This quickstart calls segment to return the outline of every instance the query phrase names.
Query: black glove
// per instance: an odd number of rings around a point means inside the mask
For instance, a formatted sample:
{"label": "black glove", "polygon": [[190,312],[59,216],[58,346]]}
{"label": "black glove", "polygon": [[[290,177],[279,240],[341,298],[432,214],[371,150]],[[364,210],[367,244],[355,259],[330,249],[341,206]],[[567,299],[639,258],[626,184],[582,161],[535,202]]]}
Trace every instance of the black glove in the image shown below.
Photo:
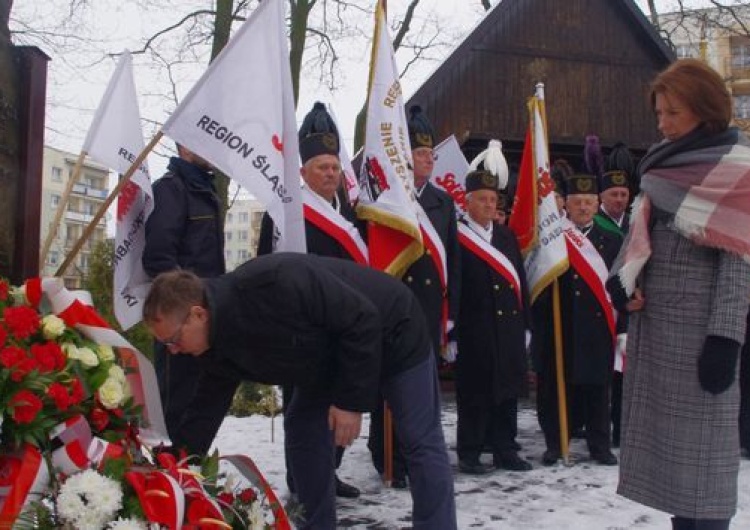
{"label": "black glove", "polygon": [[611,277],[607,280],[605,285],[611,299],[613,305],[618,312],[623,313],[627,312],[626,306],[629,300],[629,299],[619,277],[615,275]]}
{"label": "black glove", "polygon": [[698,362],[698,378],[702,389],[715,395],[726,391],[734,381],[737,362],[740,350],[740,344],[733,340],[722,336],[708,335],[705,340]]}

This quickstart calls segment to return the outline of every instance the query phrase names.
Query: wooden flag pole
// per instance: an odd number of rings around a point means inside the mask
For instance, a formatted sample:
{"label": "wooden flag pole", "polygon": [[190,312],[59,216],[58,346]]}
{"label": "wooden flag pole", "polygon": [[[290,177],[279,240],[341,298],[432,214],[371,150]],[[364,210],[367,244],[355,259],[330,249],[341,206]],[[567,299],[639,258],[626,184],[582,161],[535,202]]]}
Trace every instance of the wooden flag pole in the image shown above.
{"label": "wooden flag pole", "polygon": [[49,227],[47,236],[43,244],[40,256],[40,271],[43,270],[46,259],[53,241],[57,233],[70,196],[74,185],[77,181],[82,169],[82,165],[87,154],[86,150],[82,150],[77,159],[73,170],[67,182],[62,196],[58,204],[54,219]]}
{"label": "wooden flag pole", "polygon": [[118,196],[123,187],[129,182],[136,169],[140,167],[148,154],[162,138],[163,134],[160,130],[142,151],[124,175],[120,179],[117,185],[109,195],[97,212],[84,231],[82,235],[68,254],[65,259],[56,272],[55,276],[62,276],[75,258],[85,242],[91,235],[111,204]]}
{"label": "wooden flag pole", "polygon": [[558,412],[560,432],[560,446],[562,458],[565,465],[570,465],[569,458],[568,419],[566,388],[565,383],[563,350],[562,337],[562,328],[560,308],[560,300],[559,283],[556,278],[553,283],[553,312],[555,355],[556,376],[558,403]]}
{"label": "wooden flag pole", "polygon": [[384,482],[386,487],[391,487],[393,479],[393,433],[392,414],[387,401],[384,401],[384,411],[383,416],[384,422],[383,426],[384,430]]}

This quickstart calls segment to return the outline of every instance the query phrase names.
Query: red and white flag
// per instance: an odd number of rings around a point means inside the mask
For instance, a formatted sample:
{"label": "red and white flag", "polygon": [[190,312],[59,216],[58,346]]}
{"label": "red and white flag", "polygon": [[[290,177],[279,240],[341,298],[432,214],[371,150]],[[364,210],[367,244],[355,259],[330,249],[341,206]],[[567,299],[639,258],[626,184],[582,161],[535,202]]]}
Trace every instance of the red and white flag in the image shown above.
{"label": "red and white flag", "polygon": [[455,136],[451,135],[437,145],[433,151],[434,164],[431,182],[437,187],[450,195],[457,207],[457,215],[466,211],[465,180],[469,170],[469,164],[459,146]]}
{"label": "red and white flag", "polygon": [[404,103],[393,51],[382,4],[378,2],[376,16],[367,111],[367,122],[360,181],[361,191],[357,212],[359,217],[368,221],[368,240],[371,266],[397,277],[401,276],[423,253],[422,233],[418,219],[411,167],[413,167]]}
{"label": "red and white flag", "polygon": [[554,194],[554,183],[551,178],[546,128],[546,120],[542,86],[537,84],[537,94],[529,99],[528,106],[530,114],[529,123],[519,174],[515,200],[509,222],[509,226],[516,236],[523,255],[532,303],[543,289],[568,268],[568,258],[562,224],[563,217],[558,211]]}
{"label": "red and white flag", "polygon": [[[355,205],[359,198],[360,192],[360,188],[356,172],[355,171],[349,154],[343,141],[339,141],[339,158],[347,197],[351,205]],[[331,106],[332,105],[328,105],[328,111],[338,130],[341,131],[337,118]]]}
{"label": "red and white flag", "polygon": [[[115,316],[123,329],[128,329],[141,320],[143,302],[148,292],[150,281],[142,266],[141,260],[145,243],[145,224],[153,209],[153,197],[150,178],[146,161],[135,171],[118,196],[114,255],[113,302]],[[139,109],[133,75],[131,54],[126,51],[122,55],[94,117],[83,146],[83,151],[96,161],[121,174],[125,174],[144,148]]]}
{"label": "red and white flag", "polygon": [[215,59],[164,125],[163,132],[203,158],[246,188],[265,205],[278,231],[275,248],[281,251],[306,252],[303,212],[300,193],[299,152],[296,121],[284,17],[284,1],[263,1]]}

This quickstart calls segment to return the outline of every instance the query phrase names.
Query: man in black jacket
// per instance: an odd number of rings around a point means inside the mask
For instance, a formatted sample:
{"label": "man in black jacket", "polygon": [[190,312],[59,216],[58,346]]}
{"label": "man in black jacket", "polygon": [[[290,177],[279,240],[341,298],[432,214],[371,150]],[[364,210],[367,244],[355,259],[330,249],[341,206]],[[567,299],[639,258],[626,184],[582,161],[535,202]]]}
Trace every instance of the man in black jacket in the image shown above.
{"label": "man in black jacket", "polygon": [[173,442],[199,454],[207,451],[219,427],[240,379],[296,386],[285,416],[286,449],[305,519],[300,528],[335,529],[334,472],[334,445],[349,446],[359,433],[362,412],[372,410],[379,391],[385,395],[391,406],[411,476],[414,528],[456,529],[453,480],[440,422],[440,400],[434,360],[422,314],[412,294],[400,282],[384,274],[347,261],[308,255],[283,253],[256,258],[223,277],[201,281],[191,274],[180,270],[157,277],[144,306],[144,319],[153,334],[175,353],[182,352],[207,358],[206,368]]}
{"label": "man in black jacket", "polygon": [[[178,157],[171,157],[167,173],[153,184],[154,209],[146,224],[146,242],[142,259],[144,270],[152,279],[162,272],[178,269],[190,270],[200,277],[205,278],[215,277],[225,272],[223,225],[220,213],[220,201],[215,190],[211,168],[205,160],[183,146],[178,145]],[[201,360],[188,356],[169,357],[163,345],[157,342],[154,348],[155,366],[168,432],[172,437],[190,399],[201,370]]]}
{"label": "man in black jacket", "polygon": [[488,431],[494,467],[517,471],[529,471],[532,465],[517,455],[515,440],[517,429],[517,400],[523,393],[528,364],[526,348],[527,334],[531,328],[528,289],[522,256],[515,237],[508,227],[492,222],[497,212],[499,177],[483,168],[469,173],[466,178],[467,215],[459,222],[459,242],[461,246],[461,309],[457,325],[459,351],[456,361],[456,400],[458,408],[457,449],[460,470],[465,473],[480,474],[488,471],[479,461]]}

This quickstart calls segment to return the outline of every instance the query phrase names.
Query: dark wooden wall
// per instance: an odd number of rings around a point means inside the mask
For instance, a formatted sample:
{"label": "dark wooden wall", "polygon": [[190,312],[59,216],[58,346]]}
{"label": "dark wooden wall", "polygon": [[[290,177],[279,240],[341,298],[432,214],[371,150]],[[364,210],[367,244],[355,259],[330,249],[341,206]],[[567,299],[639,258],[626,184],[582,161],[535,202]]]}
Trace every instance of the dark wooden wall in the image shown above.
{"label": "dark wooden wall", "polygon": [[471,159],[472,151],[484,149],[487,139],[499,138],[507,147],[512,160],[520,150],[527,126],[526,99],[532,95],[537,82],[544,82],[551,155],[574,157],[581,152],[586,134],[597,134],[606,148],[622,140],[638,154],[659,139],[653,115],[647,101],[648,83],[674,58],[630,0],[503,0],[410,99],[407,105],[420,104],[432,122],[439,140],[454,133]]}

